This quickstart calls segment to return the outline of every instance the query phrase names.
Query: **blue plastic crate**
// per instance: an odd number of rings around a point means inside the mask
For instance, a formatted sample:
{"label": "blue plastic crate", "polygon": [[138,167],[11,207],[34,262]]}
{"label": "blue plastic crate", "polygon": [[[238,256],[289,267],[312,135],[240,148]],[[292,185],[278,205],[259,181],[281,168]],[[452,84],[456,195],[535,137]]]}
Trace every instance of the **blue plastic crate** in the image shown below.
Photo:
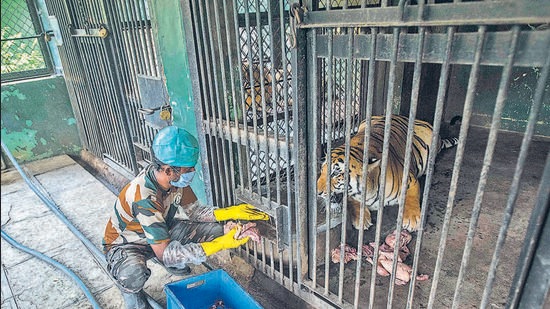
{"label": "blue plastic crate", "polygon": [[223,269],[219,269],[171,283],[165,285],[164,289],[167,296],[167,309],[183,308],[188,309],[209,309],[219,301],[223,301],[224,309],[251,308],[262,308],[259,303],[255,300],[230,276]]}

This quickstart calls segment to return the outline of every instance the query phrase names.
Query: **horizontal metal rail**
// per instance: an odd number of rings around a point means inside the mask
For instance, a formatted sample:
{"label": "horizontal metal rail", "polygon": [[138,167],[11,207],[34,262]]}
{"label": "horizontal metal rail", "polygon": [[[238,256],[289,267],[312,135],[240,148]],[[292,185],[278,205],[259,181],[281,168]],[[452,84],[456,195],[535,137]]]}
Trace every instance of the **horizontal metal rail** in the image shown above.
{"label": "horizontal metal rail", "polygon": [[[547,47],[550,42],[550,30],[542,31],[522,31],[518,39],[518,49],[514,62],[514,66],[523,66],[527,67],[542,66],[547,52]],[[482,51],[481,65],[503,66],[506,58],[506,54],[501,47],[509,43],[509,32],[492,32],[487,34],[486,42]],[[450,64],[470,64],[474,62],[475,54],[471,47],[477,40],[478,34],[474,32],[467,33],[456,33],[453,38],[453,48],[450,58]],[[445,58],[445,47],[447,43],[447,35],[443,33],[426,33],[423,54],[423,63],[442,63]],[[400,34],[400,43],[397,57],[398,62],[414,62],[417,56],[419,34],[408,34]],[[369,60],[372,41],[371,34],[356,35],[353,47],[354,58]],[[377,34],[377,41],[376,60],[383,61],[390,61],[391,54],[392,34]],[[333,40],[333,57],[338,58],[346,58],[349,54],[346,35],[334,35]],[[328,45],[329,35],[317,35],[318,47],[317,56],[325,58],[329,57]]]}
{"label": "horizontal metal rail", "polygon": [[209,121],[211,122],[203,121],[207,133],[230,140],[233,142],[243,144],[241,145],[246,146],[245,140],[247,140],[249,146],[258,147],[261,149],[266,149],[263,147],[267,147],[273,150],[276,146],[281,152],[290,150],[288,149],[293,149],[293,142],[288,142],[280,136],[277,141],[272,135],[267,137],[257,134],[250,130],[245,130],[241,124],[238,128],[233,126],[229,128],[214,121]]}
{"label": "horizontal metal rail", "polygon": [[302,28],[333,27],[394,27],[422,26],[479,25],[528,24],[541,24],[550,22],[550,7],[542,5],[540,1],[499,1],[497,2],[476,2],[445,4],[427,4],[422,7],[418,6],[370,8],[363,8],[343,10],[317,11],[306,12],[302,23],[296,26]]}

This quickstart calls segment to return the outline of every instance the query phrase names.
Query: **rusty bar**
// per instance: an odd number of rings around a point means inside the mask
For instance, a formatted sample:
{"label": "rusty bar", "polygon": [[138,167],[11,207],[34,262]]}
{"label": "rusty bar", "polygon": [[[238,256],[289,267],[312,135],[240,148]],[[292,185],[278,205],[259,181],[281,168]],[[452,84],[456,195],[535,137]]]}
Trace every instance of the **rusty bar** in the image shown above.
{"label": "rusty bar", "polygon": [[513,65],[513,60],[515,55],[519,30],[519,26],[514,26],[511,32],[510,44],[506,60],[506,64],[503,69],[492,120],[491,127],[484,157],[483,164],[473,209],[464,250],[460,269],[454,294],[452,308],[457,309],[460,302],[460,293],[463,283],[466,270],[468,266],[471,251],[481,209],[485,187],[496,144],[498,132],[500,126],[502,111],[506,100],[510,82],[510,78]]}
{"label": "rusty bar", "polygon": [[[245,91],[243,81],[243,70],[241,66],[242,56],[242,52],[240,42],[240,33],[238,19],[238,6],[236,2],[237,0],[233,0],[233,20],[235,27],[235,32],[237,48],[237,53],[239,66],[238,70],[239,72],[241,100],[242,124],[243,129],[240,135],[239,133],[242,142],[237,145],[238,148],[242,144],[244,144],[246,168],[247,179],[248,185],[248,190],[252,193],[251,178],[252,180],[251,169],[250,154],[251,150],[250,149],[249,140],[247,135],[249,132],[248,125],[246,119],[246,102]],[[241,184],[243,188],[245,188],[244,177],[244,173],[240,173],[242,182]],[[240,165],[244,162],[240,161]]]}
{"label": "rusty bar", "polygon": [[550,53],[547,54],[546,63],[542,69],[537,85],[526,128],[516,166],[504,214],[495,249],[493,255],[481,303],[480,308],[484,308],[488,305],[489,299],[492,289],[494,283],[495,275],[499,262],[500,255],[505,241],[513,213],[518,194],[521,176],[526,162],[529,146],[533,136],[538,114],[543,103],[544,91],[547,84],[550,67]]}
{"label": "rusty bar", "polygon": [[[368,162],[371,127],[370,123],[372,115],[374,96],[375,69],[376,69],[375,63],[377,36],[378,28],[371,28],[372,38],[370,54],[370,58],[368,66],[367,91],[366,116],[364,120],[367,124],[365,128],[364,148],[363,157],[363,162]],[[358,308],[361,270],[362,254],[362,248],[364,237],[364,230],[360,228],[358,236],[357,253],[358,255],[356,273],[355,291],[354,298],[354,308]],[[366,185],[368,174],[368,164],[364,164],[362,169],[361,180],[361,205],[359,222],[364,222],[366,202]],[[375,270],[375,266],[373,264],[373,271]]]}
{"label": "rusty bar", "polygon": [[[228,133],[231,133],[231,118],[227,93],[229,93],[227,83],[226,70],[226,66],[225,62],[226,58],[226,54],[223,47],[222,33],[219,13],[220,9],[218,5],[218,1],[213,1],[213,7],[218,47],[218,57],[219,61],[222,87],[223,106],[226,118],[225,123]],[[231,150],[231,137],[227,136],[225,140],[223,131],[220,131],[220,142],[224,158],[224,162],[227,163],[227,156],[229,159],[229,167],[225,164],[223,168],[225,176],[227,199],[226,203],[230,205],[235,203],[233,188],[235,188],[235,168],[233,156],[233,152]],[[223,116],[220,120],[220,125],[223,126],[224,121]],[[228,31],[228,25],[223,25],[226,32]],[[230,41],[229,37],[226,37],[226,42]],[[227,145],[227,155],[226,152],[225,145]],[[228,58],[229,62],[231,62],[231,58]],[[230,46],[227,50],[231,50]]]}
{"label": "rusty bar", "polygon": [[384,202],[385,204],[386,170],[388,165],[390,133],[391,131],[391,113],[393,101],[394,89],[395,73],[397,62],[398,47],[399,43],[400,28],[396,27],[393,30],[392,56],[390,66],[389,79],[388,94],[385,111],[385,124],[384,131],[383,152],[382,156],[381,169],[378,193],[379,199],[379,208],[377,212],[377,220],[375,238],[375,243],[373,260],[374,262],[371,280],[371,286],[369,298],[369,308],[373,309],[374,303],[376,277],[377,276],[376,267],[379,255],[378,251],[381,237],[381,231],[383,216]]}
{"label": "rusty bar", "polygon": [[330,256],[330,234],[331,205],[330,197],[331,193],[330,176],[331,171],[332,131],[332,109],[333,87],[333,61],[332,52],[333,48],[332,43],[333,33],[333,29],[328,29],[328,57],[325,63],[327,67],[327,99],[326,106],[327,104],[326,114],[324,118],[324,123],[326,127],[326,167],[327,171],[326,186],[326,190],[327,194],[325,200],[325,223],[327,227],[326,229],[325,242],[325,278],[324,283],[325,284],[324,293],[325,297],[329,292],[329,273],[331,257]]}
{"label": "rusty bar", "polygon": [[[339,303],[343,301],[344,266],[344,256],[345,252],[344,248],[346,239],[347,213],[347,204],[349,181],[350,148],[351,132],[351,121],[352,79],[353,63],[354,59],[352,54],[350,53],[346,61],[346,87],[345,117],[345,149],[344,168],[342,172],[344,173],[344,184],[345,182],[342,204],[342,222],[341,227],[340,250],[339,278],[338,291],[338,297]],[[354,34],[352,29],[348,29],[348,47],[353,47]]]}

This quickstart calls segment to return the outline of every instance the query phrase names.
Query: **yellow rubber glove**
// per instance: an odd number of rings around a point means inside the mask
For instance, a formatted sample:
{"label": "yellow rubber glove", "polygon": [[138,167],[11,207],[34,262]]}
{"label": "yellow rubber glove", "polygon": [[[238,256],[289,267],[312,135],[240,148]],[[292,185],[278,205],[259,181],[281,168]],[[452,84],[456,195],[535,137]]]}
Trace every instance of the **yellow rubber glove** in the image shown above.
{"label": "yellow rubber glove", "polygon": [[234,238],[237,231],[237,227],[235,227],[226,234],[215,239],[209,242],[200,243],[206,255],[209,256],[222,250],[236,248],[246,243],[250,238],[249,236],[242,239],[236,239]]}
{"label": "yellow rubber glove", "polygon": [[261,211],[253,206],[249,204],[238,204],[240,205],[231,206],[214,210],[214,215],[217,221],[236,220],[246,220],[250,221],[257,220],[269,220],[269,215]]}

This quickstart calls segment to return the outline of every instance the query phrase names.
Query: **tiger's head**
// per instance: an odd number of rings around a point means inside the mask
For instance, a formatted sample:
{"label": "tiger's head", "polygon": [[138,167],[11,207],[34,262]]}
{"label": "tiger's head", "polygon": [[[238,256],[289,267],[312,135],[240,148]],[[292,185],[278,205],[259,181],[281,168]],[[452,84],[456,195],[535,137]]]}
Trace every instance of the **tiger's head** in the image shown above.
{"label": "tiger's head", "polygon": [[[330,181],[330,191],[331,211],[337,211],[341,209],[340,203],[342,195],[346,189],[345,176],[345,157],[341,149],[337,148],[331,152],[330,173],[328,171],[328,163],[326,159],[321,166],[321,172],[317,180],[317,191],[320,197],[326,198],[328,194],[327,185],[327,177]],[[353,198],[359,201],[361,193],[361,187],[360,183],[362,175],[363,166],[362,159],[363,154],[362,151],[352,151],[350,152],[349,167],[349,181],[347,187],[349,198]],[[369,156],[367,172],[368,170],[368,175],[366,181],[366,197],[367,203],[372,200],[376,199],[378,188],[378,181],[380,173],[380,157],[373,155]]]}

